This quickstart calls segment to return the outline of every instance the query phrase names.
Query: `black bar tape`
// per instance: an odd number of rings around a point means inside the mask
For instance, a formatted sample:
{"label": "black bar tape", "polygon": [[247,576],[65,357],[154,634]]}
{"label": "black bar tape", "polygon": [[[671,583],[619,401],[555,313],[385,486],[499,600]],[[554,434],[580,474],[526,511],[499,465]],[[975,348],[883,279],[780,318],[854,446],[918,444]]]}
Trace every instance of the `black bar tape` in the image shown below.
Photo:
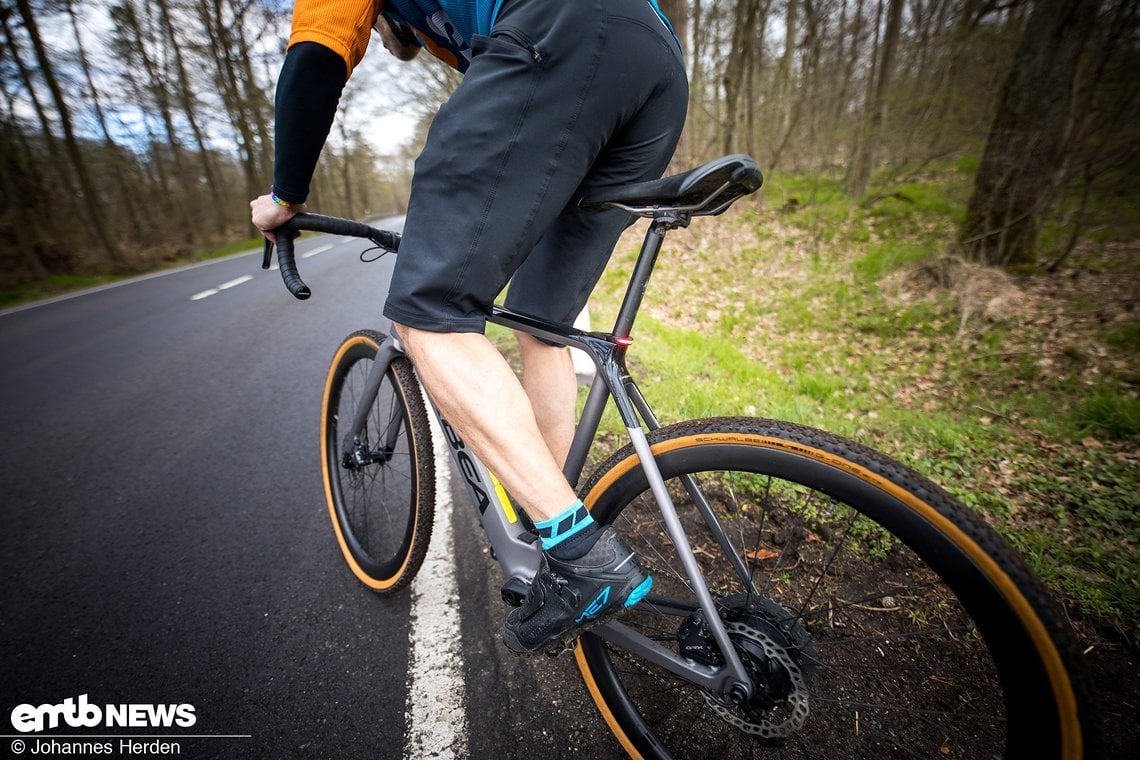
{"label": "black bar tape", "polygon": [[311,290],[301,279],[298,272],[294,252],[294,242],[290,231],[282,227],[275,231],[279,268],[283,280],[286,287],[294,297],[300,300],[307,300],[312,294]]}
{"label": "black bar tape", "polygon": [[[369,239],[377,245],[391,252],[398,251],[401,238],[399,234],[390,231],[378,229],[354,220],[309,213],[302,213],[294,216],[287,222],[273,231],[276,238],[278,261],[282,278],[287,289],[299,300],[309,299],[313,291],[300,278],[295,258],[293,232],[305,230]],[[263,267],[267,269],[272,245],[267,239]]]}

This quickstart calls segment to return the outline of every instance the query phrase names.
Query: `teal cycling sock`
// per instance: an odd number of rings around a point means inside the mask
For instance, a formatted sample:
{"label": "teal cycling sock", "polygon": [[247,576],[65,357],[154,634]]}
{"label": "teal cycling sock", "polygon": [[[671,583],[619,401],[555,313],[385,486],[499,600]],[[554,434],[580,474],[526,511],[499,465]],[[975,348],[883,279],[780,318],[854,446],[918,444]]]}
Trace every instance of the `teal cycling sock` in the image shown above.
{"label": "teal cycling sock", "polygon": [[577,559],[588,552],[601,532],[601,528],[594,520],[580,500],[553,518],[534,523],[540,537],[543,549],[558,559],[565,560]]}

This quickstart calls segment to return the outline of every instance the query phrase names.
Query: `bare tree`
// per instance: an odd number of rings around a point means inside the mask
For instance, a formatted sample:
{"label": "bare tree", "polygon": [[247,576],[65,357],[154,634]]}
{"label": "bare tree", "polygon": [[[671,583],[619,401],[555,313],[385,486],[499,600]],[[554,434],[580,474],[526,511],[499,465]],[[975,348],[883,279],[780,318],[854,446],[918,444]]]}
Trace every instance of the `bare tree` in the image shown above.
{"label": "bare tree", "polygon": [[241,22],[244,16],[244,8],[232,8],[223,0],[210,0],[198,4],[199,18],[207,44],[207,51],[214,68],[215,81],[238,145],[245,182],[245,195],[253,197],[263,191],[272,166],[272,151],[269,142],[268,99],[253,80],[249,60],[242,61],[242,50],[245,46]]}
{"label": "bare tree", "polygon": [[56,77],[28,0],[16,0],[20,15],[33,46],[42,77],[51,94],[64,136],[64,145],[73,168],[82,194],[82,202],[100,252],[111,267],[118,269],[124,268],[126,263],[117,245],[109,233],[103,211],[100,205],[95,187],[72,126],[70,110]]}
{"label": "bare tree", "polygon": [[873,91],[866,108],[866,118],[849,175],[848,190],[853,197],[860,197],[865,194],[876,160],[886,113],[887,97],[891,85],[895,55],[898,48],[904,0],[889,0],[886,30],[883,37]]}
{"label": "bare tree", "polygon": [[[762,0],[737,0],[730,51],[723,79],[725,94],[725,115],[723,129],[723,151],[728,152],[739,149],[737,145],[741,133],[740,123],[742,95],[746,93],[746,84],[749,72],[757,55],[757,20]],[[751,134],[745,134],[743,149],[751,152]],[[745,112],[751,109],[752,104],[745,100],[742,107]]]}
{"label": "bare tree", "polygon": [[1065,140],[1071,123],[1074,83],[1084,50],[1093,33],[1101,0],[1037,0],[1026,24],[1013,67],[1007,79],[988,138],[960,236],[961,246],[969,258],[986,263],[1004,266],[1034,264],[1036,260],[1035,246],[1039,220],[1052,204],[1059,190]]}
{"label": "bare tree", "polygon": [[198,161],[210,201],[210,216],[214,221],[215,231],[222,232],[226,227],[226,203],[223,197],[223,185],[213,161],[213,155],[206,142],[206,138],[198,117],[194,92],[188,74],[181,43],[176,31],[180,27],[175,22],[168,0],[157,0],[160,26],[164,33],[165,42],[170,51],[175,79],[175,93],[181,113],[191,131],[197,150]]}
{"label": "bare tree", "polygon": [[109,162],[111,174],[124,210],[131,234],[137,239],[142,233],[141,217],[123,167],[122,154],[120,147],[112,136],[102,102],[102,97],[96,84],[84,43],[78,14],[73,0],[65,0],[65,7],[70,20],[78,54],[78,61],[85,80],[98,127],[111,158]]}
{"label": "bare tree", "polygon": [[14,263],[5,262],[3,270],[9,276],[37,278],[47,276],[48,270],[41,257],[38,243],[41,230],[40,210],[37,201],[41,194],[34,192],[39,180],[26,162],[30,152],[21,147],[22,138],[9,109],[0,120],[0,238],[10,237],[14,245],[3,245],[3,252],[15,259]]}

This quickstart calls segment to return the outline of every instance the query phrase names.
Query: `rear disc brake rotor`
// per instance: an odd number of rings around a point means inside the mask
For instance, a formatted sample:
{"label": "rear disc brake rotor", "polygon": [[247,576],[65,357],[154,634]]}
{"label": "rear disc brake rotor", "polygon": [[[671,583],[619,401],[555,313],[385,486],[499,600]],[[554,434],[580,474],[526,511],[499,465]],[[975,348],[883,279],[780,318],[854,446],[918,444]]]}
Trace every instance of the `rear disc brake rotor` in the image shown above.
{"label": "rear disc brake rotor", "polygon": [[[786,644],[781,644],[766,633],[741,621],[725,621],[725,627],[753,680],[756,690],[751,700],[743,705],[726,704],[706,692],[705,698],[711,708],[724,720],[738,729],[765,739],[780,742],[802,728],[809,714],[807,682],[803,671],[790,655]],[[765,692],[765,683],[780,683],[778,696],[774,699]],[[744,620],[754,618],[748,614]]]}

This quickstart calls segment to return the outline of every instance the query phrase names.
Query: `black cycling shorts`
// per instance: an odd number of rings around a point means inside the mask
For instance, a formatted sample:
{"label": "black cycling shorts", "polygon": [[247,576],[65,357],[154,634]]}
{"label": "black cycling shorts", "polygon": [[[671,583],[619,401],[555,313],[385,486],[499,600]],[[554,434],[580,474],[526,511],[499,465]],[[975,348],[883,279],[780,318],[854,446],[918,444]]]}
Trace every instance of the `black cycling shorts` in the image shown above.
{"label": "black cycling shorts", "polygon": [[416,165],[404,234],[384,312],[393,322],[437,332],[482,332],[494,300],[510,281],[506,307],[558,322],[570,322],[584,306],[630,216],[623,211],[582,212],[577,201],[623,184],[661,177],[672,155],[684,122],[689,92],[681,54],[673,35],[646,0],[506,0],[490,36],[474,38],[472,63],[452,98],[438,111]]}

